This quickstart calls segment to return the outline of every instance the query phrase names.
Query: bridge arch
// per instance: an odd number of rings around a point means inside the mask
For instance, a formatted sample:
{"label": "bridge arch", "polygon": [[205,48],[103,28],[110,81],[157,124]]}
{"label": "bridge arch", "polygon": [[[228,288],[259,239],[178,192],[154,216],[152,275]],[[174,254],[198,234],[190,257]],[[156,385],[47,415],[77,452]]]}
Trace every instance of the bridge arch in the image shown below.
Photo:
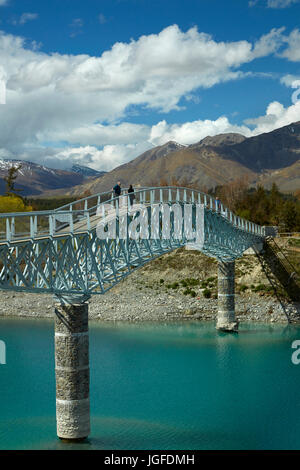
{"label": "bridge arch", "polygon": [[[194,239],[188,239],[184,231],[181,239],[175,238],[177,232],[171,219],[170,239],[163,239],[160,232],[159,238],[146,238],[132,239],[127,230],[127,236],[122,238],[118,235],[114,238],[99,239],[96,226],[103,220],[105,204],[115,209],[114,220],[118,225],[124,216],[127,229],[134,218],[126,213],[130,203],[125,189],[119,199],[108,193],[102,193],[82,199],[52,211],[47,211],[18,214],[0,214],[0,222],[4,229],[0,243],[0,288],[9,290],[52,293],[59,295],[86,295],[103,294],[135,270],[154,259],[179,247],[187,245],[221,261],[230,262],[241,256],[246,249],[264,240],[264,228],[235,215],[212,197],[199,191],[179,187],[158,187],[156,188],[144,188],[136,190],[136,197],[138,204],[146,208],[150,221],[152,206],[159,205],[178,206],[183,208],[183,225],[187,223],[184,207],[190,206],[190,223],[195,235]],[[197,241],[197,210],[202,207],[202,239]]]}

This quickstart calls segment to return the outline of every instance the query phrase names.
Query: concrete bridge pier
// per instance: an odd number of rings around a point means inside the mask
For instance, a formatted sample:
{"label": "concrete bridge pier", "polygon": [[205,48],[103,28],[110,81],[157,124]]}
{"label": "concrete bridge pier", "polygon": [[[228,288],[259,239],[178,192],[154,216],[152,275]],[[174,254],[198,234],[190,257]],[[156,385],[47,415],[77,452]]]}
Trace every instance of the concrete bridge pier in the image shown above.
{"label": "concrete bridge pier", "polygon": [[235,262],[219,261],[218,264],[218,310],[217,323],[216,328],[219,330],[231,332],[238,332],[238,322],[235,317]]}
{"label": "concrete bridge pier", "polygon": [[75,297],[73,296],[55,296],[55,364],[56,386],[56,410],[57,434],[60,439],[68,441],[80,441],[85,439],[90,433],[90,413],[89,390],[89,344],[88,321],[88,295]]}

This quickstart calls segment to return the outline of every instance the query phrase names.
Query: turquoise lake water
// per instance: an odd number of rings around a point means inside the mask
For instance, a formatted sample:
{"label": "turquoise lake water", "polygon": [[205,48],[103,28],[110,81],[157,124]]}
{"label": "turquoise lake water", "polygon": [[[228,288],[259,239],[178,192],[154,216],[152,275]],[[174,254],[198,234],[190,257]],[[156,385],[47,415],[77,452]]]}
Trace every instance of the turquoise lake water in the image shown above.
{"label": "turquoise lake water", "polygon": [[7,365],[0,365],[0,449],[121,449],[136,450],[171,449],[176,450],[199,449],[300,449],[300,367],[292,364],[292,341],[300,338],[300,327],[294,327],[241,324],[239,335],[216,332],[213,323],[188,322],[169,324],[108,324],[90,323],[91,403],[91,436],[85,444],[64,444],[56,438],[55,405],[54,346],[53,321],[20,319],[0,319],[0,340],[6,341]]}

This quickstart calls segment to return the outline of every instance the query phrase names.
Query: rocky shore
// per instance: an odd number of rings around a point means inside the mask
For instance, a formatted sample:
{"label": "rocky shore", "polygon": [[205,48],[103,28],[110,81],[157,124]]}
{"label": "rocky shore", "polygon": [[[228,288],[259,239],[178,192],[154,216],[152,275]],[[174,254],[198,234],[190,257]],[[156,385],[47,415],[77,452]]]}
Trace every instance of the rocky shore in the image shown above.
{"label": "rocky shore", "polygon": [[[145,321],[188,320],[192,319],[203,320],[216,320],[217,310],[217,299],[198,296],[193,299],[178,292],[157,292],[150,288],[137,289],[132,280],[128,279],[104,295],[95,295],[89,301],[89,316],[91,320],[114,321],[125,321],[138,322]],[[247,321],[274,323],[287,323],[287,313],[291,322],[300,322],[300,305],[284,304],[285,311],[277,300],[273,298],[264,298],[258,295],[242,295],[236,294],[236,317],[241,322],[249,322]],[[22,293],[0,292],[0,316],[11,316],[45,318],[51,318],[54,314],[54,300],[51,295]]]}
{"label": "rocky shore", "polygon": [[[165,255],[133,273],[116,286],[103,295],[93,295],[89,301],[89,315],[91,320],[140,322],[143,321],[206,320],[216,320],[217,310],[217,280],[216,271],[217,265],[215,261],[198,252],[191,252],[181,249],[170,254]],[[244,257],[236,262],[236,317],[241,322],[248,322],[287,323],[287,315],[291,322],[300,322],[300,304],[294,304],[286,302],[281,303],[268,292],[266,280],[258,265],[256,257],[252,255]],[[54,300],[53,295],[9,292],[0,291],[0,316],[12,316],[44,318],[51,318],[54,314]],[[261,286],[267,287],[265,292]]]}
{"label": "rocky shore", "polygon": [[[203,320],[215,320],[217,313],[217,299],[190,299],[177,294],[168,295],[162,294],[154,295],[147,292],[137,292],[133,295],[129,292],[115,292],[111,291],[102,296],[93,296],[89,302],[89,316],[91,320],[114,321],[130,321],[134,322],[147,321],[186,320],[192,319]],[[52,296],[40,294],[6,293],[0,292],[0,316],[11,316],[43,318],[51,318],[54,314],[54,301]],[[241,322],[249,322],[247,321],[274,323],[287,323],[287,318],[280,304],[273,299],[262,299],[255,296],[237,296],[236,303],[236,317]],[[292,322],[300,322],[300,316],[295,305],[286,304],[285,306]],[[300,304],[297,309],[300,313]]]}

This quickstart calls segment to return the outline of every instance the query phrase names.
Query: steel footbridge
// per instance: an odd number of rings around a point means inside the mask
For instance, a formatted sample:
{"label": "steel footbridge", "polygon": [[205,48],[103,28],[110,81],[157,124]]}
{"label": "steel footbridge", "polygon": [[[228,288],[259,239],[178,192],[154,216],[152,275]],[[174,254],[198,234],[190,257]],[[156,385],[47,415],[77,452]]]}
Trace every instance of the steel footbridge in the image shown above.
{"label": "steel footbridge", "polygon": [[[235,215],[219,201],[204,193],[187,188],[171,187],[142,188],[135,191],[135,214],[127,213],[131,202],[126,189],[122,190],[121,196],[116,197],[110,192],[93,195],[76,201],[54,210],[4,214],[0,214],[0,289],[41,293],[51,293],[57,296],[84,296],[88,297],[92,294],[103,294],[135,270],[154,259],[179,247],[187,245],[221,261],[233,261],[240,256],[250,247],[263,241],[265,237],[264,228]],[[142,227],[135,227],[140,236],[132,237],[130,231],[131,224],[143,210],[148,226],[148,236],[142,236]],[[153,209],[158,207],[160,211],[155,237],[150,228],[154,215]],[[169,209],[170,216],[167,228],[163,226],[161,215]],[[113,225],[118,228],[122,227],[122,236],[119,230],[115,230],[113,238],[108,228]],[[99,222],[102,226],[104,236],[99,237]],[[176,219],[175,214],[182,209],[182,215]],[[201,215],[201,227],[197,223]],[[189,232],[183,229],[189,225]],[[107,212],[106,207],[112,208]],[[199,218],[197,211],[200,207]],[[197,232],[201,231],[201,238]]]}

